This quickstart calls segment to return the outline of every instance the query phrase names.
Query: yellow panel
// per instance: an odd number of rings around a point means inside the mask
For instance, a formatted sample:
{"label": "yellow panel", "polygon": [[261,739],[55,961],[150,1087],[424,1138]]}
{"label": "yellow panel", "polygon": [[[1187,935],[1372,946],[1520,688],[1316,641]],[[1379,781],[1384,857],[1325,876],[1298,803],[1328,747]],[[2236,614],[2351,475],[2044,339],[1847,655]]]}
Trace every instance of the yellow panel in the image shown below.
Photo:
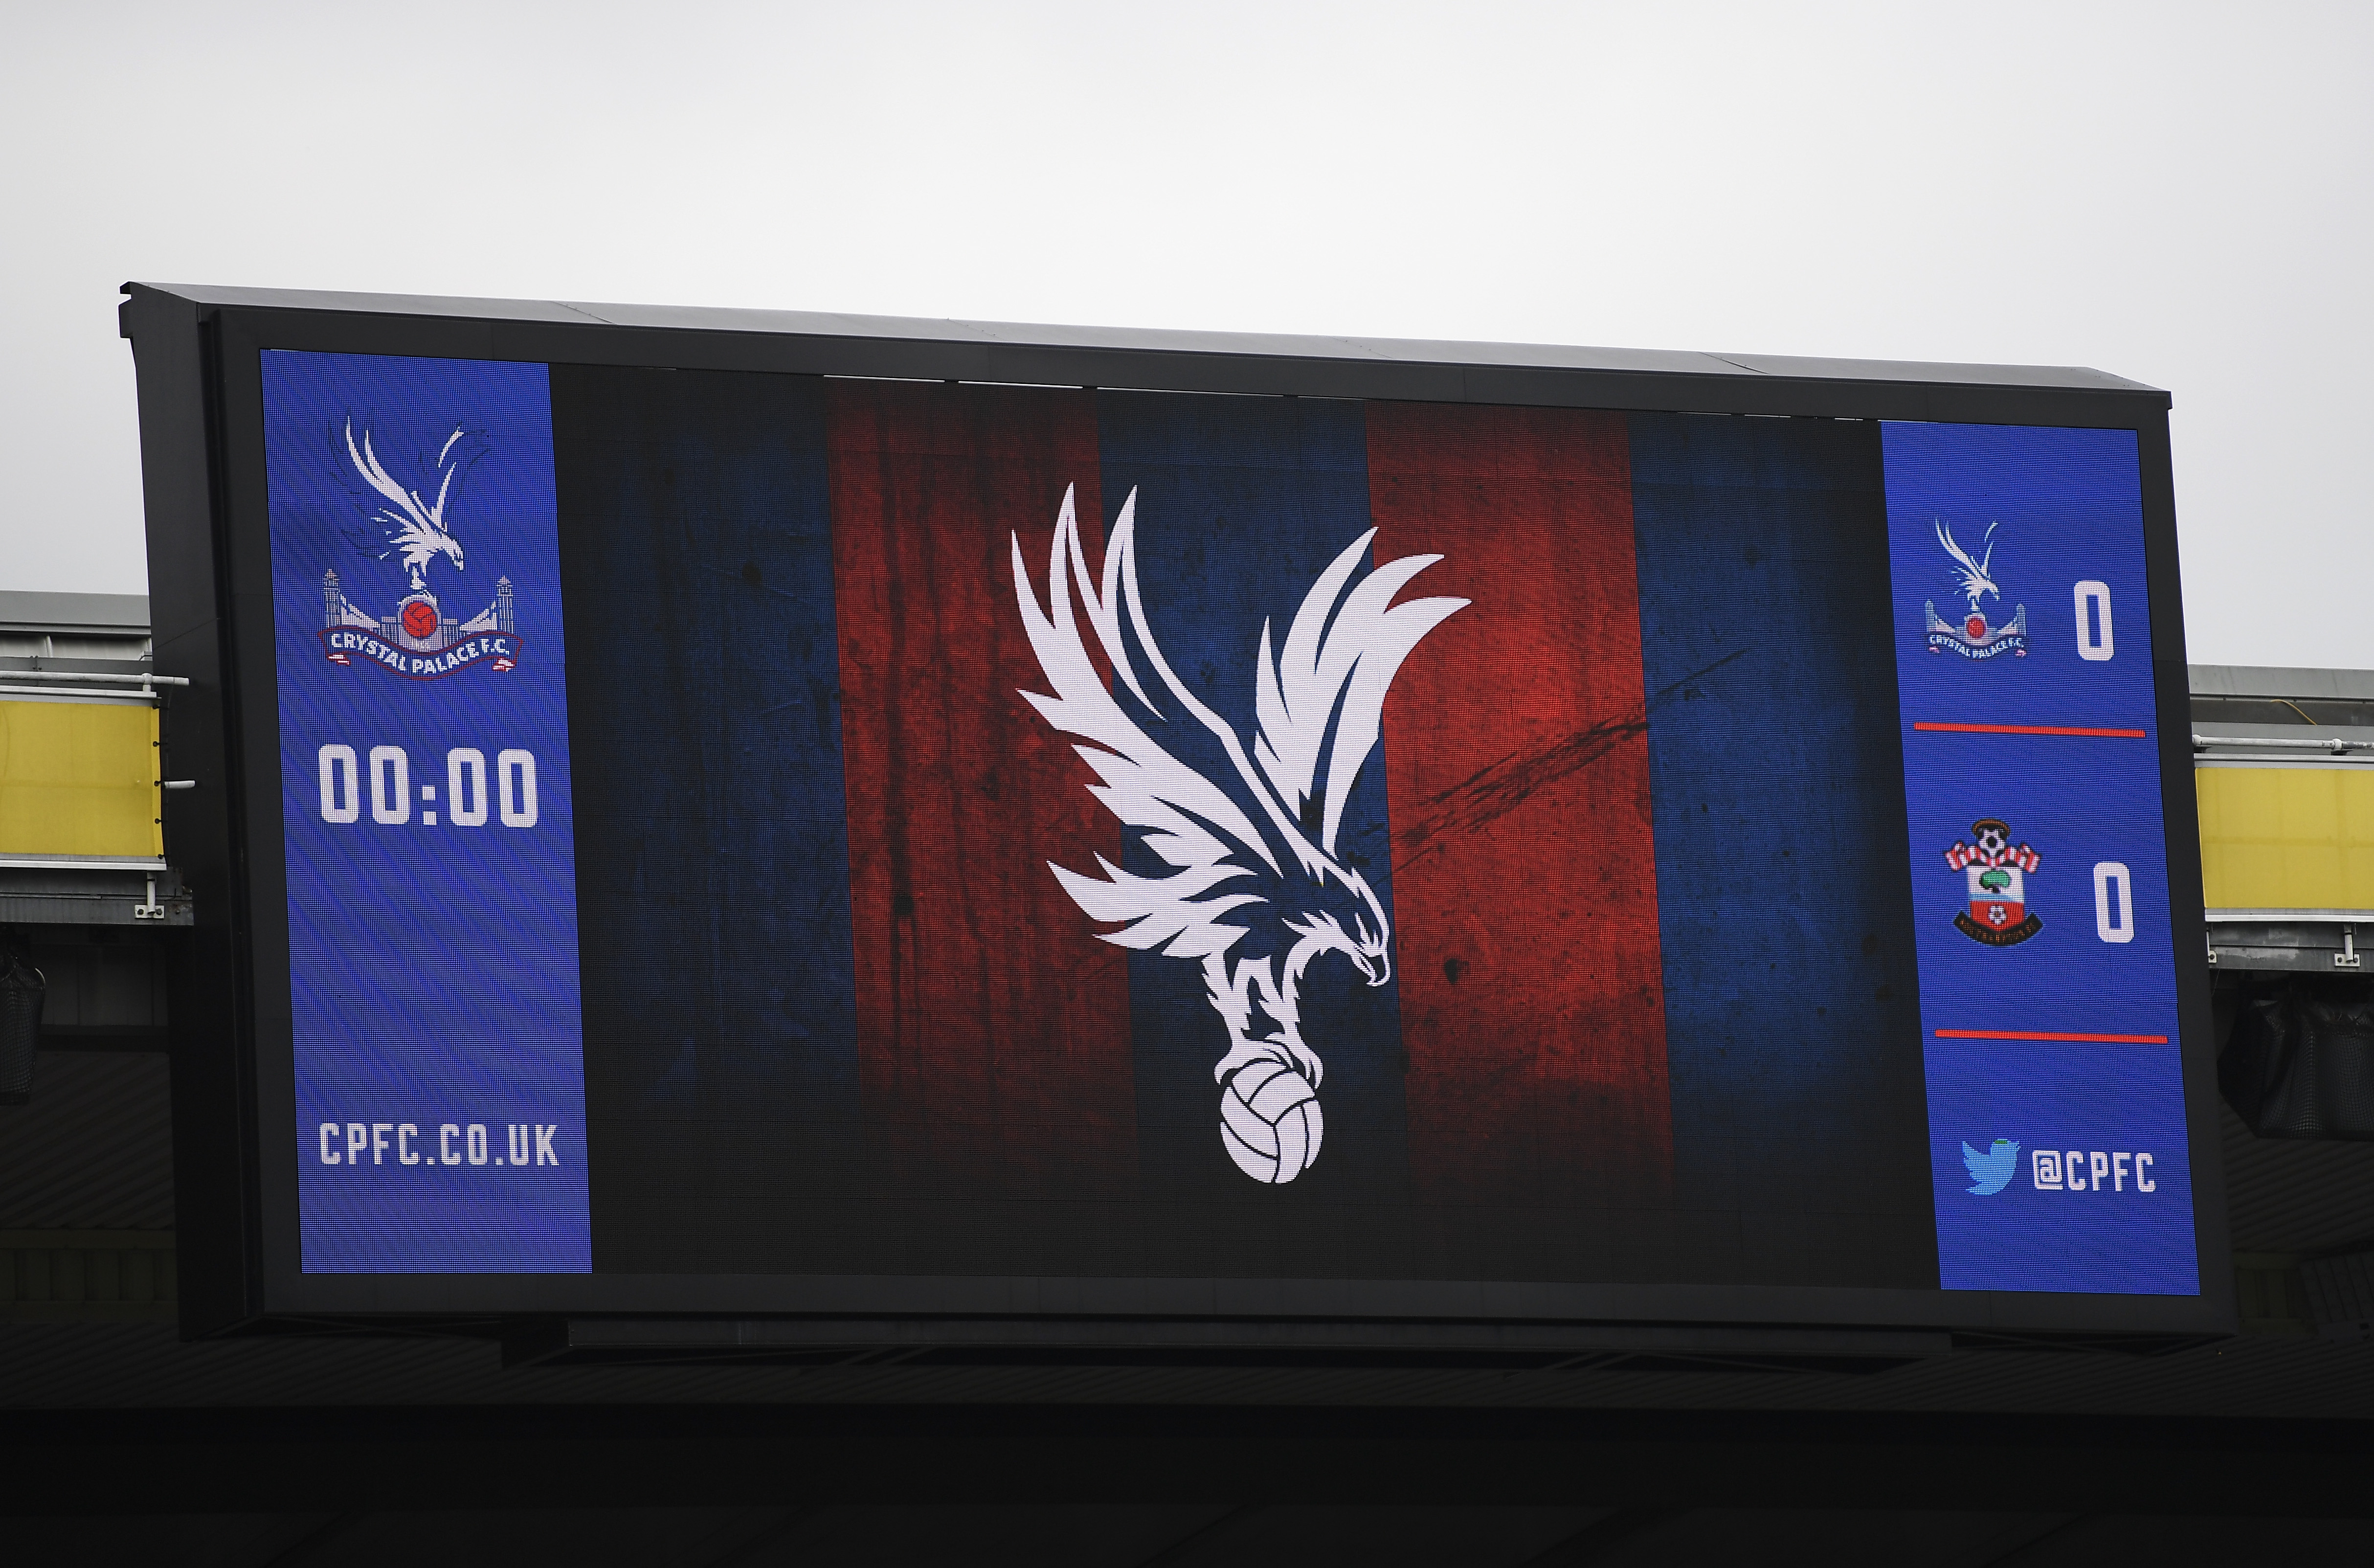
{"label": "yellow panel", "polygon": [[148,705],[18,701],[0,702],[0,854],[151,857],[162,855],[158,791],[158,712]]}
{"label": "yellow panel", "polygon": [[2212,909],[2374,910],[2374,768],[2205,768],[2196,770],[2204,863],[2204,903]]}

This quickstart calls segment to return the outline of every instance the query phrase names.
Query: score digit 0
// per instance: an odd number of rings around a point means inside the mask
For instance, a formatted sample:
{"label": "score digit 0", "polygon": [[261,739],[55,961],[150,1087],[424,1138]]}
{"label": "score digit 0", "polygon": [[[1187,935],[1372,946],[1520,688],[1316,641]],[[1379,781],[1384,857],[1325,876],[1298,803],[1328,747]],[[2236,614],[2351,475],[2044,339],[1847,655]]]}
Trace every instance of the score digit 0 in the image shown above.
{"label": "score digit 0", "polygon": [[2075,582],[2074,589],[2077,646],[2080,658],[2088,662],[2108,662],[2113,658],[2114,647],[2110,594],[2108,584],[2096,579]]}
{"label": "score digit 0", "polygon": [[2122,945],[2132,942],[2135,937],[2132,875],[2124,863],[2100,862],[2092,868],[2098,937],[2105,944]]}
{"label": "score digit 0", "polygon": [[[321,747],[318,753],[320,814],[324,823],[349,824],[358,822],[367,790],[372,820],[382,825],[405,825],[413,819],[414,794],[408,756],[402,748],[384,744],[370,749],[367,784],[362,762],[353,746],[334,743]],[[488,822],[489,781],[485,753],[476,748],[456,748],[446,753],[444,823],[475,829]],[[535,827],[539,815],[535,759],[530,750],[506,748],[496,754],[492,784],[496,816],[503,826],[522,829]],[[435,784],[425,784],[418,789],[421,824],[434,826],[440,821]]]}

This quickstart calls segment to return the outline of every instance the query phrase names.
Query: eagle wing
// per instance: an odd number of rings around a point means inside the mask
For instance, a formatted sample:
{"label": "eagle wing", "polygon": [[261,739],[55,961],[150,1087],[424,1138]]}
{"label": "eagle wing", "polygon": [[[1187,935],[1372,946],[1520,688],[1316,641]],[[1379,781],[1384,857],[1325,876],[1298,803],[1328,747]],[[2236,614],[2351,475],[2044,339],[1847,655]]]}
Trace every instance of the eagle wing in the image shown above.
{"label": "eagle wing", "polygon": [[[1231,791],[1176,758],[1124,711],[1092,659],[1081,628],[1082,611],[1117,679],[1154,714],[1162,713],[1130,654],[1123,616],[1158,686],[1181,707],[1215,732],[1249,784],[1253,772],[1232,729],[1179,682],[1153,640],[1137,591],[1134,541],[1134,490],[1122,510],[1106,551],[1101,585],[1089,570],[1079,534],[1073,492],[1068,488],[1060,511],[1049,567],[1049,605],[1041,608],[1017,536],[1011,538],[1013,573],[1019,608],[1036,657],[1053,695],[1020,693],[1052,726],[1084,742],[1074,749],[1099,777],[1089,792],[1172,869],[1160,877],[1138,877],[1097,855],[1100,878],[1049,864],[1062,886],[1092,919],[1122,925],[1104,939],[1135,949],[1159,949],[1171,957],[1200,958],[1226,952],[1247,933],[1246,925],[1218,920],[1226,913],[1267,902],[1260,894],[1229,884],[1284,875],[1278,848]],[[1275,801],[1255,784],[1252,793],[1274,828],[1287,827]]]}
{"label": "eagle wing", "polygon": [[425,502],[388,473],[373,450],[370,430],[365,430],[358,448],[351,418],[344,430],[346,451],[358,477],[385,501],[370,517],[383,534],[390,554],[399,553],[406,567],[420,567],[436,554],[456,555],[454,541],[442,522],[442,513],[456,479],[484,453],[476,443],[464,445],[467,430],[458,426],[442,444],[436,462],[440,481],[434,502]]}
{"label": "eagle wing", "polygon": [[1948,527],[1939,519],[1933,520],[1940,544],[1957,563],[1956,572],[1961,583],[1963,592],[1975,607],[1981,595],[1993,592],[2000,599],[2000,591],[1991,578],[1992,537],[1994,527],[1991,525],[1985,540],[1986,557],[1982,560],[1974,559],[1957,544]]}
{"label": "eagle wing", "polygon": [[1393,595],[1441,556],[1434,554],[1406,556],[1382,564],[1346,589],[1376,535],[1373,527],[1350,544],[1317,579],[1299,607],[1275,659],[1268,623],[1262,630],[1256,701],[1259,729],[1254,756],[1291,814],[1298,818],[1324,784],[1319,846],[1333,856],[1345,807],[1360,769],[1379,739],[1382,702],[1400,665],[1429,631],[1472,601],[1463,598],[1433,597],[1392,604]]}

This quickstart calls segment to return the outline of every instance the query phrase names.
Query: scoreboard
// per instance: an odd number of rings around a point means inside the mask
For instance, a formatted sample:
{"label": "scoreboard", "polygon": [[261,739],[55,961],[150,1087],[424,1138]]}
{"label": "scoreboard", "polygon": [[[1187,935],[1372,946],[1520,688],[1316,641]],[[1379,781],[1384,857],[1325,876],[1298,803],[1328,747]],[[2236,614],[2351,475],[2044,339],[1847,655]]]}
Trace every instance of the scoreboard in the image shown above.
{"label": "scoreboard", "polygon": [[189,1327],[461,1314],[1193,1323],[1214,1334],[1389,1322],[1476,1344],[1508,1329],[1624,1322],[2200,1334],[2228,1323],[2164,395],[2093,371],[1770,360],[138,288],[124,309],[139,367],[159,668],[194,682],[169,719],[168,852],[200,893],[172,999]]}

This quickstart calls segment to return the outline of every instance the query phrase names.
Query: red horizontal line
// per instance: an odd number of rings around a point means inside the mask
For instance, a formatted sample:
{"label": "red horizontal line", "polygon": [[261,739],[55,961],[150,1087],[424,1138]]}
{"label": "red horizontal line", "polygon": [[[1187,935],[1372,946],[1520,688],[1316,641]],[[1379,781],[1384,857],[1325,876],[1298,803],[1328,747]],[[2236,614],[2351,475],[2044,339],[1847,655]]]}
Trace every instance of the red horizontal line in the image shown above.
{"label": "red horizontal line", "polygon": [[1937,1038],[1962,1039],[1993,1039],[2025,1041],[2165,1044],[2168,1037],[2159,1035],[2073,1032],[2020,1032],[1991,1030],[1952,1030],[1941,1029],[1933,1032]]}
{"label": "red horizontal line", "polygon": [[1932,731],[2016,735],[2147,738],[2147,732],[2142,729],[2063,726],[1916,722],[1912,727],[1917,731]]}

